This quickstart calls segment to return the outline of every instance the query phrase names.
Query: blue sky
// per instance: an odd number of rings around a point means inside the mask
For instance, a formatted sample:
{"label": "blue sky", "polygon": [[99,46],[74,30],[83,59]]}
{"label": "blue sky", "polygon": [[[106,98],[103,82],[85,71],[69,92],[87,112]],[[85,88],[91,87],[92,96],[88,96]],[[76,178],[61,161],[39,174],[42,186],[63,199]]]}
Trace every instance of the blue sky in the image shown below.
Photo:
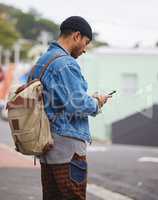
{"label": "blue sky", "polygon": [[158,6],[158,0],[96,0],[80,0],[76,1],[72,0],[55,0],[57,1],[49,0],[30,0],[32,1],[24,0],[0,0],[0,2],[6,4],[15,6],[22,9],[22,10],[26,11],[30,8],[34,8],[45,17],[53,20],[58,23],[62,22],[66,17],[73,15],[80,15],[84,17],[89,21],[92,26],[93,30],[99,33],[99,39],[106,41],[114,46],[130,46],[137,42],[137,41],[141,42],[145,45],[152,45],[158,41],[158,14],[157,10]]}

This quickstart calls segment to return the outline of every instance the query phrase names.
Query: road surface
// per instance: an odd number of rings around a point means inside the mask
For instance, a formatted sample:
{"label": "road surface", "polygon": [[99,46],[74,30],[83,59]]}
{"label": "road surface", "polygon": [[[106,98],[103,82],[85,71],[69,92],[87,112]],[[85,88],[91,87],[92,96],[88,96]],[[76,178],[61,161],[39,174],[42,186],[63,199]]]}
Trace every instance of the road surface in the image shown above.
{"label": "road surface", "polygon": [[[158,175],[157,171],[158,165],[158,148],[145,147],[103,144],[94,142],[93,145],[88,147],[88,161],[89,171],[88,176],[87,199],[90,200],[158,200]],[[23,200],[30,199],[41,200],[40,170],[39,165],[35,167],[33,165],[33,158],[22,156],[13,151],[13,145],[9,130],[8,124],[6,122],[0,121],[0,185],[0,195],[3,200]]]}

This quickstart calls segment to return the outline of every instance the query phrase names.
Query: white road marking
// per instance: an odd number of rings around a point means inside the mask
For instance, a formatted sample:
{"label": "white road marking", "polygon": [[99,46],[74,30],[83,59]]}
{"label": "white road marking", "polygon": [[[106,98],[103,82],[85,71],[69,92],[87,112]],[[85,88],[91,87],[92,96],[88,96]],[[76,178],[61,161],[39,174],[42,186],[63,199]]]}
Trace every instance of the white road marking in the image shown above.
{"label": "white road marking", "polygon": [[138,159],[138,162],[147,162],[158,163],[158,157],[142,157]]}
{"label": "white road marking", "polygon": [[8,187],[2,186],[4,187],[0,187],[0,190],[4,190],[4,191],[8,190]]}
{"label": "white road marking", "polygon": [[[108,148],[104,146],[88,146],[87,149],[88,152],[103,152],[107,151]],[[13,153],[15,153],[16,152],[13,146],[9,146],[5,144],[1,143],[0,142],[0,146],[4,149],[6,149]],[[25,156],[21,154],[19,154],[25,157],[29,157],[27,156]]]}
{"label": "white road marking", "polygon": [[28,199],[30,200],[34,200],[36,198],[33,196],[29,196]]}
{"label": "white road marking", "polygon": [[139,187],[140,187],[144,184],[142,182],[138,182],[137,185]]}
{"label": "white road marking", "polygon": [[115,193],[100,186],[98,186],[94,184],[88,184],[87,187],[87,191],[88,193],[93,195],[94,196],[99,198],[103,200],[134,200],[126,196],[122,195],[118,193]]}
{"label": "white road marking", "polygon": [[103,152],[107,151],[107,147],[103,146],[88,146],[87,149],[88,152]]}

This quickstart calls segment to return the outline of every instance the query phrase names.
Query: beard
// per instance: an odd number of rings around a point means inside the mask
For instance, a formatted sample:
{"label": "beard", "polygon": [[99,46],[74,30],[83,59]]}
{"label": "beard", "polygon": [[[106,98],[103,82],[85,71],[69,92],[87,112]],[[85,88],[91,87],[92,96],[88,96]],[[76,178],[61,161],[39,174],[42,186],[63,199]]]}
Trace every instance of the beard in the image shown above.
{"label": "beard", "polygon": [[80,47],[77,46],[73,48],[70,54],[71,54],[72,57],[76,59],[82,54],[80,50]]}
{"label": "beard", "polygon": [[71,52],[71,56],[76,59],[79,57],[75,54],[73,53],[72,53]]}

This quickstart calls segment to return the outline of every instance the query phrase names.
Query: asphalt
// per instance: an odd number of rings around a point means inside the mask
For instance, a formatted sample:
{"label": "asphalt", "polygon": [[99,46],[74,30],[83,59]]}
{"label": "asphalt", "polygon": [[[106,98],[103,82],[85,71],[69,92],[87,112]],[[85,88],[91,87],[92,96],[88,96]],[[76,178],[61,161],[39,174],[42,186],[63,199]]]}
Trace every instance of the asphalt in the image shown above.
{"label": "asphalt", "polygon": [[40,167],[38,162],[36,166],[34,166],[33,159],[32,157],[26,157],[16,152],[7,146],[1,143],[0,148],[0,200],[34,200],[38,199],[38,200],[42,199],[41,196],[40,175]]}
{"label": "asphalt", "polygon": [[[20,154],[13,150],[13,141],[11,137],[10,130],[7,122],[3,121],[0,120],[0,200],[29,200],[27,199],[34,200],[42,200],[41,184],[40,177],[40,166],[38,162],[36,166],[34,166],[33,159],[33,157],[24,156]],[[89,188],[87,194],[87,200],[104,200],[106,196],[109,196],[109,192],[104,191],[105,188],[103,188],[103,192],[101,188],[100,187],[97,192],[95,188],[94,190],[94,185],[96,181],[91,181],[89,175],[88,185],[89,183]],[[105,199],[108,200],[115,200],[112,198],[113,194],[114,193],[110,193],[110,197]],[[98,141],[99,142],[96,141],[92,144],[97,145],[102,145],[102,142]],[[118,198],[118,196],[117,195],[117,200],[122,200],[122,198]],[[92,162],[91,167],[94,166],[94,162]],[[94,193],[98,192],[98,196]],[[94,150],[94,147],[91,149]],[[104,144],[105,146],[105,142],[103,142]],[[111,191],[110,187],[109,190]]]}
{"label": "asphalt", "polygon": [[[24,156],[19,153],[18,153],[8,146],[4,144],[0,144],[0,200],[42,200],[42,191],[40,179],[40,165],[38,161],[37,162],[35,167],[34,165],[34,161],[33,157]],[[99,200],[99,199],[90,194],[87,194],[87,200]]]}
{"label": "asphalt", "polygon": [[[40,179],[40,165],[37,160],[37,163],[35,167],[34,165],[34,161],[33,157],[24,156],[8,146],[8,145],[4,144],[0,144],[0,200],[42,200],[42,191]],[[109,195],[109,191],[103,193],[105,194],[103,198],[99,198],[95,196],[95,192],[93,190],[94,186],[89,184],[90,189],[91,189],[90,193],[87,193],[87,200],[98,200],[105,199],[105,195],[111,196],[106,200],[113,200],[113,194]],[[125,198],[120,197],[122,198],[117,197],[117,200],[127,199]],[[100,192],[100,190],[96,191],[96,192]]]}

